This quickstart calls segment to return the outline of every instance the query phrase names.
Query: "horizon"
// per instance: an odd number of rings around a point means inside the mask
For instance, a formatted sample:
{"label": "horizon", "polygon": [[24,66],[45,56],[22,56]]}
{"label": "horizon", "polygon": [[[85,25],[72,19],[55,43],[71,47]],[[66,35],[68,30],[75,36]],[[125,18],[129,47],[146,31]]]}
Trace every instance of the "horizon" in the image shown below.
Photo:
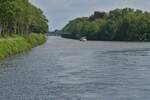
{"label": "horizon", "polygon": [[[118,8],[126,8],[139,9],[144,11],[148,11],[149,13],[150,9],[149,7],[150,5],[150,1],[142,0],[116,0],[116,2],[115,2],[112,0],[99,0],[101,1],[96,0],[85,2],[88,0],[79,0],[75,1],[71,0],[64,0],[60,1],[56,0],[43,0],[45,1],[39,0],[30,0],[31,3],[40,8],[41,8],[49,21],[49,31],[59,30],[63,28],[69,21],[74,19],[78,17],[87,17],[93,14],[95,10],[96,11],[102,11],[109,12],[111,10]],[[83,5],[84,3],[84,7]]]}

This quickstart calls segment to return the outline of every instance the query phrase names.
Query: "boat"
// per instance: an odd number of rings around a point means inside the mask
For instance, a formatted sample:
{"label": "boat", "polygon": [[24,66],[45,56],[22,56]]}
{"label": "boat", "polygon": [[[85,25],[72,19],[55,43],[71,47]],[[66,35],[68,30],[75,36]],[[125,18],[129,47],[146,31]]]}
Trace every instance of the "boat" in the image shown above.
{"label": "boat", "polygon": [[81,41],[85,42],[86,40],[87,42],[87,38],[85,37],[81,37],[80,40]]}

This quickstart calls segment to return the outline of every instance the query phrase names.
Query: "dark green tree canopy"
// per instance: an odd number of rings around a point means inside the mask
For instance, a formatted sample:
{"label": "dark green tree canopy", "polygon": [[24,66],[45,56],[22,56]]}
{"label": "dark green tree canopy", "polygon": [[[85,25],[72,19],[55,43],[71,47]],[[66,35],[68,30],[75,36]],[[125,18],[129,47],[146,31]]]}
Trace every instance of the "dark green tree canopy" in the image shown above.
{"label": "dark green tree canopy", "polygon": [[149,12],[145,12],[141,10],[136,10],[129,8],[125,8],[123,9],[116,9],[109,12],[95,12],[95,14],[89,17],[79,18],[76,19],[69,22],[63,29],[64,32],[72,33],[70,34],[74,36],[74,37],[79,36],[85,36],[89,39],[96,40],[106,40],[125,41],[150,41],[150,14]]}

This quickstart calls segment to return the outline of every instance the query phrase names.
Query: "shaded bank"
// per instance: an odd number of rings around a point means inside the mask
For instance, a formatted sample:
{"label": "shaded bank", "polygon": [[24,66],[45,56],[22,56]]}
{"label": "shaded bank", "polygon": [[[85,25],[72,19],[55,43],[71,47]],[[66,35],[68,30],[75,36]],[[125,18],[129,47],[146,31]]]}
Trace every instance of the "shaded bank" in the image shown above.
{"label": "shaded bank", "polygon": [[76,39],[78,38],[73,34],[67,33],[63,33],[62,32],[61,37],[65,38]]}
{"label": "shaded bank", "polygon": [[31,33],[33,34],[21,36],[16,36],[4,38],[0,38],[0,59],[3,59],[9,56],[19,53],[26,51],[38,45],[43,44],[46,40],[46,36],[42,34],[35,34]]}

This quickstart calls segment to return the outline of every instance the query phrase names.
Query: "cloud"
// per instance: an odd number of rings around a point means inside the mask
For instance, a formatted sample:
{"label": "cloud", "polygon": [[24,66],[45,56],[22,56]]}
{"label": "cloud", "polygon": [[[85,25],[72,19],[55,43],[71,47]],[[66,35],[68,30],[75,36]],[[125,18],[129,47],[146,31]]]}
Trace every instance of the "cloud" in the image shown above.
{"label": "cloud", "polygon": [[46,15],[49,20],[50,30],[56,29],[60,29],[70,20],[80,16],[88,16],[93,13],[93,12],[98,10],[99,11],[106,11],[117,8],[131,7],[132,8],[141,9],[145,10],[150,11],[149,5],[150,7],[150,1],[148,0],[30,0],[32,3],[43,9]]}

